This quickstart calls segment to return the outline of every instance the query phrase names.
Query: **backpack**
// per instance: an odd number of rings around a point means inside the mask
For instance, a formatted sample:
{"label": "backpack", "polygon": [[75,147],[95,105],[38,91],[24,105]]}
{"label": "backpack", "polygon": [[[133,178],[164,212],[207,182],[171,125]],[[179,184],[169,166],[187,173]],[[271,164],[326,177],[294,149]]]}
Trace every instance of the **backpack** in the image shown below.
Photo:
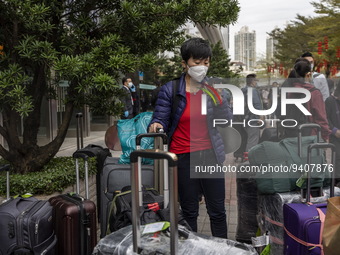
{"label": "backpack", "polygon": [[[131,186],[125,186],[120,193],[115,196],[112,202],[110,212],[108,218],[108,222],[107,235],[124,227],[132,224],[132,209],[131,205],[132,199],[131,190]],[[164,208],[164,197],[158,193],[158,191],[153,188],[148,188],[144,186],[142,187],[143,199],[143,205],[140,209],[140,224],[143,225],[156,222],[165,221],[170,221],[170,211],[169,207]],[[184,226],[190,230],[191,229],[187,222],[184,219],[180,210],[178,223]]]}
{"label": "backpack", "polygon": [[[283,137],[286,138],[293,137],[297,137],[298,135],[298,129],[299,125],[303,124],[308,123],[308,116],[307,116],[294,104],[287,104],[286,112],[286,116],[281,116],[281,119],[292,119],[296,121],[297,125],[294,127],[284,127],[283,130]],[[312,131],[312,129],[305,128],[307,129],[302,130],[302,136],[310,136]],[[289,98],[302,98],[302,96],[299,92],[298,94],[294,93],[293,95],[289,96]],[[285,121],[286,125],[293,125],[296,124],[292,121]],[[314,90],[318,90],[318,89],[314,87],[310,89],[308,89],[311,94]],[[306,108],[307,108],[307,102],[302,105]]]}

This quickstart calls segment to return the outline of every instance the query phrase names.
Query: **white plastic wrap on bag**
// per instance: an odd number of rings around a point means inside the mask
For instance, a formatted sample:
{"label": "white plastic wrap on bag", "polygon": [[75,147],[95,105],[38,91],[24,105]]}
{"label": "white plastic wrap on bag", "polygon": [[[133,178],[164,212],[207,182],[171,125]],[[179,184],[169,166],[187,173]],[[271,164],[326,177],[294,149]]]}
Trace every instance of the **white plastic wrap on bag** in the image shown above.
{"label": "white plastic wrap on bag", "polygon": [[[227,255],[256,255],[258,254],[252,246],[226,239],[212,237],[191,232],[179,225],[179,232],[184,234],[179,234],[178,254],[186,255],[191,254],[218,255],[222,254]],[[134,254],[132,250],[132,226],[127,226],[101,239],[93,251],[93,255],[111,255]],[[140,248],[142,249],[141,254],[170,254],[170,241],[169,232],[165,231],[155,235],[153,234],[146,234],[142,236]],[[143,232],[144,226],[141,226],[141,232]]]}
{"label": "white plastic wrap on bag", "polygon": [[[256,216],[257,214],[257,187],[256,180],[247,174],[239,172],[237,175],[237,181],[236,179],[237,187],[237,205],[238,211],[236,236],[236,240],[242,242],[251,243],[251,238],[255,236],[258,229],[258,225]],[[239,167],[242,165],[248,165],[246,164],[240,164]]]}
{"label": "white plastic wrap on bag", "polygon": [[[274,255],[279,254],[283,254],[283,248],[284,230],[282,226],[283,224],[283,205],[286,203],[300,203],[302,202],[300,190],[295,192],[278,193],[271,195],[258,195],[258,222],[262,233],[268,232],[269,237],[271,246],[271,254]],[[323,191],[323,196],[311,198],[311,202],[316,204],[319,203],[325,203],[329,197],[330,193],[330,189],[326,187]],[[340,189],[335,186],[335,196],[340,196]]]}

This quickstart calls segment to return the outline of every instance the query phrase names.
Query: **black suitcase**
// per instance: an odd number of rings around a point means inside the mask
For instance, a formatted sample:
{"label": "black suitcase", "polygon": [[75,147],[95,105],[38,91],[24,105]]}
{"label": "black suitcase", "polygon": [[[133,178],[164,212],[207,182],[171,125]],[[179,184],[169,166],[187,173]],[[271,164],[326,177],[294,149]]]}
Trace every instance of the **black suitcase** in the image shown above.
{"label": "black suitcase", "polygon": [[52,213],[52,208],[48,201],[42,201],[32,197],[25,198],[19,197],[12,199],[9,196],[9,165],[0,167],[0,171],[7,171],[7,199],[0,206],[0,254],[31,254],[36,255],[40,254],[51,255],[55,255],[55,248],[57,241],[53,228]]}
{"label": "black suitcase", "polygon": [[[97,242],[97,229],[96,206],[92,201],[88,199],[89,195],[88,180],[88,161],[87,163],[88,155],[80,153],[76,151],[73,155],[76,160],[76,183],[77,193],[70,193],[53,197],[49,199],[50,202],[53,207],[54,225],[58,240],[57,250],[57,254],[70,255],[90,255]],[[84,158],[85,174],[85,198],[79,195],[80,191],[79,184],[79,169],[78,158]]]}
{"label": "black suitcase", "polygon": [[[108,221],[109,213],[114,196],[121,191],[122,188],[126,186],[131,185],[131,166],[127,164],[118,164],[119,158],[107,157],[100,177],[100,207],[99,216],[101,220],[100,225],[100,237],[102,238],[107,234]],[[142,183],[147,187],[155,187],[154,165],[142,165],[142,173],[143,179]],[[140,145],[142,137],[157,137],[161,136],[163,139],[163,144],[164,148],[167,148],[167,140],[164,140],[165,134],[152,134],[141,134],[136,137],[136,148],[140,150]]]}
{"label": "black suitcase", "polygon": [[[101,210],[100,205],[101,207],[101,188],[100,190],[101,184],[101,173],[103,169],[104,164],[107,157],[112,157],[112,155],[109,149],[107,148],[103,148],[102,146],[93,144],[88,144],[87,146],[83,148],[78,150],[78,152],[83,153],[89,156],[90,157],[96,157],[96,167],[97,171],[96,178],[96,182],[97,206],[98,212],[102,211]],[[98,215],[98,222],[100,222],[100,214],[99,212]]]}

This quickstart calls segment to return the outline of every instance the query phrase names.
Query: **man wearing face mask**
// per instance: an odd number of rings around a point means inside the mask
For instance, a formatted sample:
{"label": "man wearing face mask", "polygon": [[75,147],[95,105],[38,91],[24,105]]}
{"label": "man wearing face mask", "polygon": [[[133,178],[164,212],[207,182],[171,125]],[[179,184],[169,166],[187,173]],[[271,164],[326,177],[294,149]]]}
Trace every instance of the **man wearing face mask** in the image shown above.
{"label": "man wearing face mask", "polygon": [[134,86],[133,85],[131,78],[125,77],[122,78],[124,96],[122,100],[122,102],[124,105],[123,116],[122,114],[121,119],[129,119],[133,118],[133,100],[130,88]]}
{"label": "man wearing face mask", "polygon": [[[179,79],[167,83],[161,87],[156,104],[153,117],[149,127],[149,132],[156,132],[158,127],[164,129],[170,140],[170,151],[178,155],[178,189],[181,208],[185,219],[193,230],[197,232],[197,220],[199,209],[199,196],[201,191],[204,195],[208,212],[210,219],[212,235],[218,237],[227,238],[227,231],[225,202],[225,185],[224,176],[218,179],[211,174],[209,179],[202,176],[192,178],[192,174],[195,167],[200,165],[215,166],[224,162],[225,158],[224,146],[222,138],[216,127],[213,126],[213,119],[232,119],[232,113],[227,100],[221,97],[215,89],[206,83],[206,76],[210,63],[212,52],[208,42],[200,38],[190,38],[181,47],[182,65],[184,72]],[[206,114],[202,114],[202,99],[205,95],[207,99]]]}
{"label": "man wearing face mask", "polygon": [[312,75],[310,83],[316,87],[318,89],[319,89],[322,94],[323,98],[323,102],[324,101],[330,96],[327,79],[326,78],[324,74],[322,74],[313,71],[314,69],[314,58],[312,54],[313,53],[307,52],[303,54],[302,53],[301,57],[308,60],[309,61],[311,65]]}

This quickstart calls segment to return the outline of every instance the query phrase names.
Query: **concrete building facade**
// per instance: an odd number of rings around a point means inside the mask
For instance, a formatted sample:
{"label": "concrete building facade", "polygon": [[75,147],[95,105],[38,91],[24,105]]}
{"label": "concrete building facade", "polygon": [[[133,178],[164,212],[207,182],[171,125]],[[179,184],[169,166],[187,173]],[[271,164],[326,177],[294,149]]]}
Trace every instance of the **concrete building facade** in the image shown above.
{"label": "concrete building facade", "polygon": [[256,32],[254,31],[250,31],[248,27],[244,25],[237,34],[236,33],[234,38],[235,56],[235,61],[241,62],[245,64],[244,69],[246,71],[253,71],[256,66]]}

